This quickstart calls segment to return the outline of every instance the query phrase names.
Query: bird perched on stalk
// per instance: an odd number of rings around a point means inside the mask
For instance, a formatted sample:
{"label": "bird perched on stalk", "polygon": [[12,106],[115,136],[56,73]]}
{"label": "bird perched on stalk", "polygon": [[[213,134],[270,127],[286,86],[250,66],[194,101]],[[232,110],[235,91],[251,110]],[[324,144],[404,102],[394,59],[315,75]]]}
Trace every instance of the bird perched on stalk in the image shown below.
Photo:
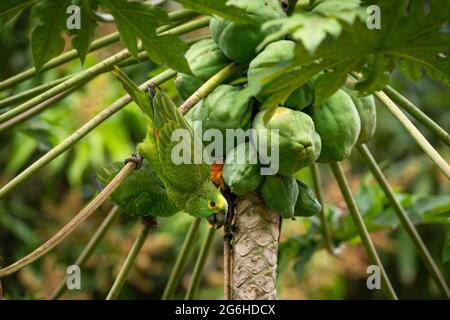
{"label": "bird perched on stalk", "polygon": [[[113,70],[115,75],[121,82],[124,88],[146,116],[147,126],[146,138],[137,147],[138,154],[144,158],[144,163],[141,169],[132,173],[122,186],[113,193],[112,199],[119,207],[123,206],[125,211],[139,207],[139,212],[149,211],[143,215],[167,216],[179,211],[183,211],[195,217],[205,217],[213,227],[219,228],[224,224],[228,207],[226,199],[210,180],[210,165],[204,162],[196,163],[193,158],[195,154],[203,154],[203,148],[202,144],[193,143],[194,139],[193,130],[168,95],[156,85],[149,85],[149,95],[143,91],[117,67]],[[187,163],[175,164],[172,158],[172,149],[180,143],[188,143],[189,141],[172,141],[172,133],[181,128],[190,135],[190,147],[191,163]],[[114,170],[108,174],[104,170],[96,175],[103,184],[113,177]],[[162,213],[161,209],[166,207],[167,211]],[[137,210],[130,210],[136,215]],[[158,201],[162,201],[160,205],[156,205]]]}

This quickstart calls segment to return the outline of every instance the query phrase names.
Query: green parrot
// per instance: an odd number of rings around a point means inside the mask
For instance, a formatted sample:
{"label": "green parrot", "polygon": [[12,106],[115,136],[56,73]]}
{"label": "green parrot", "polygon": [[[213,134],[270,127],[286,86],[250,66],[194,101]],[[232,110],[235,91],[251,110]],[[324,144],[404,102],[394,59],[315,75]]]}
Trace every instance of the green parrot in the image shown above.
{"label": "green parrot", "polygon": [[[162,215],[166,216],[175,213],[169,204],[173,204],[179,211],[184,211],[195,217],[204,217],[215,227],[219,228],[224,224],[228,207],[226,199],[210,180],[210,165],[204,162],[200,164],[182,164],[175,164],[172,160],[172,149],[181,142],[171,140],[173,130],[183,129],[190,134],[190,155],[203,154],[203,144],[193,143],[194,135],[191,127],[167,94],[166,94],[155,85],[149,85],[150,96],[144,92],[116,66],[113,72],[122,83],[124,88],[131,97],[145,114],[147,123],[147,131],[145,139],[137,147],[138,154],[148,161],[148,165],[143,166],[144,171],[151,171],[157,176],[164,187],[167,197],[161,207],[167,207],[167,213],[151,212],[154,216]],[[156,178],[146,179],[147,172],[140,175],[145,182],[136,176],[123,185],[131,191],[124,192],[124,198],[131,194],[136,194],[135,206],[140,206],[153,201],[153,197],[140,196],[138,190],[147,190],[147,194],[154,192],[156,188],[153,184],[157,183]],[[151,209],[156,211],[157,204],[153,204]],[[136,170],[131,176],[138,174]],[[123,187],[119,187],[118,192]]]}

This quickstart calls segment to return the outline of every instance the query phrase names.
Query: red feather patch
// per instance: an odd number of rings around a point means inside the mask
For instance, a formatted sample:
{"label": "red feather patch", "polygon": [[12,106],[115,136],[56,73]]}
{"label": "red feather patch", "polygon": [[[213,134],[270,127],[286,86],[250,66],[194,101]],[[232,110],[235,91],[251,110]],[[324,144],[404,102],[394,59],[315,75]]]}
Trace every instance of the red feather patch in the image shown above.
{"label": "red feather patch", "polygon": [[222,176],[223,168],[223,164],[219,163],[212,163],[210,169],[210,178],[213,183],[217,186],[222,187],[220,188],[225,189],[224,181]]}

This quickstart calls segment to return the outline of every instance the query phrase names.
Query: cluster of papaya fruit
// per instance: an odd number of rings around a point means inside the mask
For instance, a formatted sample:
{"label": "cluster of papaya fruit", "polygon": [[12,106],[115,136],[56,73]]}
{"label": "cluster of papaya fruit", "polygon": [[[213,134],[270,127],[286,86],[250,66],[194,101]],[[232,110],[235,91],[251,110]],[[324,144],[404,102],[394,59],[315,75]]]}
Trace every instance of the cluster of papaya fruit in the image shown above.
{"label": "cluster of papaya fruit", "polygon": [[[190,121],[201,121],[203,129],[217,129],[222,132],[224,137],[226,129],[245,129],[253,128],[256,136],[228,150],[225,142],[222,157],[224,162],[223,169],[223,179],[227,187],[236,195],[243,195],[249,192],[258,192],[269,207],[278,212],[285,218],[292,218],[296,216],[312,216],[320,211],[321,207],[308,186],[294,177],[298,171],[316,162],[324,163],[343,160],[348,157],[356,144],[368,142],[374,134],[376,122],[375,102],[373,96],[359,97],[357,92],[346,89],[340,89],[323,105],[315,106],[314,78],[294,91],[287,100],[267,117],[265,115],[268,109],[258,109],[268,98],[268,94],[256,94],[253,98],[241,94],[245,85],[250,85],[265,75],[272,73],[274,66],[290,61],[294,56],[295,41],[279,39],[269,44],[258,54],[255,49],[272,30],[263,30],[258,26],[245,26],[213,16],[210,23],[210,38],[199,41],[190,47],[185,56],[193,74],[177,74],[176,87],[181,97],[185,99],[194,93],[201,85],[231,61],[248,66],[245,77],[247,82],[234,81],[239,85],[225,84],[219,85],[186,115]],[[248,15],[262,22],[285,15],[279,0],[266,0],[264,1],[243,1],[242,7]],[[266,139],[267,150],[263,150],[265,155],[276,149],[279,153],[279,169],[276,175],[261,175],[261,162],[244,163],[236,162],[237,154],[245,154],[247,159],[262,158],[254,142],[259,139]],[[266,135],[267,129],[277,129],[277,139],[268,139]]]}

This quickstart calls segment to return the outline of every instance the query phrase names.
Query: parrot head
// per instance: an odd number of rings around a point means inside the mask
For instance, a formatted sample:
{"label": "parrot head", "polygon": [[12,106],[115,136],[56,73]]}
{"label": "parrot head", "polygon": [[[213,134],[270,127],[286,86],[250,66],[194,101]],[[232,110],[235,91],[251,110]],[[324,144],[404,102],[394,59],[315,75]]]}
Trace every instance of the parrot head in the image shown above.
{"label": "parrot head", "polygon": [[228,209],[228,204],[225,198],[217,188],[211,183],[207,183],[205,188],[201,188],[200,196],[198,195],[192,197],[187,201],[186,206],[186,211],[196,216],[207,218],[208,222],[214,227],[218,229],[223,226],[225,222]]}

